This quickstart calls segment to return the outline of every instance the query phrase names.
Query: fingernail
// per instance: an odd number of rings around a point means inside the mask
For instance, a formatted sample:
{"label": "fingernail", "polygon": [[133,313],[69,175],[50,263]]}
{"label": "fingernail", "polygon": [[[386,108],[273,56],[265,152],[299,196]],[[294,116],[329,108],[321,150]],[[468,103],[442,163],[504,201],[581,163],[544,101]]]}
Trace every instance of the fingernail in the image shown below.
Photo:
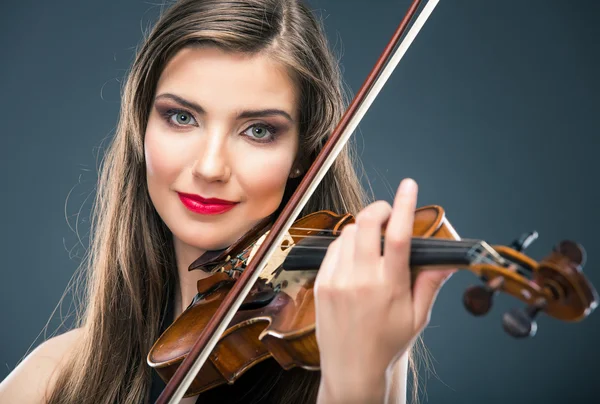
{"label": "fingernail", "polygon": [[406,178],[404,179],[403,179],[400,185],[399,192],[403,194],[413,193],[416,186],[416,182],[411,178]]}

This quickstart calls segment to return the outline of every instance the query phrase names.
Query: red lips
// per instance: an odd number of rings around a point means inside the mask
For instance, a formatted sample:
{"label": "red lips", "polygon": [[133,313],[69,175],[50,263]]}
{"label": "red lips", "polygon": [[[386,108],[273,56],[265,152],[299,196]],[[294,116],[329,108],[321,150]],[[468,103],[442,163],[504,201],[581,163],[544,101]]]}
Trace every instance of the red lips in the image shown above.
{"label": "red lips", "polygon": [[232,209],[238,203],[216,198],[204,198],[198,195],[193,194],[179,193],[178,191],[178,195],[181,201],[186,208],[191,211],[199,214],[208,215],[219,214],[224,213]]}

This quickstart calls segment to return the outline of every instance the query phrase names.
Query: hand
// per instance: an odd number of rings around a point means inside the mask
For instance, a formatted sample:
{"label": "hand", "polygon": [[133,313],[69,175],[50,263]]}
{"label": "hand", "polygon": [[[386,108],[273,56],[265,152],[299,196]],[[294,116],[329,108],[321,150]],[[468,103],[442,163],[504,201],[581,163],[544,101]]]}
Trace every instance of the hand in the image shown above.
{"label": "hand", "polygon": [[[417,185],[412,179],[405,179],[400,185],[392,207],[384,201],[374,202],[357,215],[355,223],[344,227],[341,236],[331,244],[321,266],[315,284],[316,320],[316,335],[319,346],[322,376],[319,401],[353,403],[384,402],[386,387],[386,372],[399,356],[408,350],[416,337],[429,322],[432,305],[441,286],[454,270],[424,271],[419,274],[412,289],[409,264],[411,242],[417,196]],[[382,226],[386,223],[384,254],[381,255]]]}

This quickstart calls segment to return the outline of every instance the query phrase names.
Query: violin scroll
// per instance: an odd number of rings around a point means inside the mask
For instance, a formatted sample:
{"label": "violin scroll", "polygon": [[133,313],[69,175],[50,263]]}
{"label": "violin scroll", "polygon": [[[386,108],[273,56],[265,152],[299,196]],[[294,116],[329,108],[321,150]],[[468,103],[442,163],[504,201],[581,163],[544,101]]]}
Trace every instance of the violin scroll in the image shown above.
{"label": "violin scroll", "polygon": [[504,314],[502,322],[504,331],[516,338],[524,338],[534,336],[537,330],[536,317],[540,312],[544,312],[550,316],[563,321],[575,322],[580,321],[589,315],[598,305],[598,293],[582,272],[586,257],[585,249],[576,242],[565,240],[556,245],[551,253],[538,263],[521,252],[537,237],[537,231],[525,234],[513,242],[510,247],[494,246],[493,249],[501,256],[503,260],[492,260],[483,258],[474,262],[469,268],[484,281],[484,285],[469,287],[463,297],[464,306],[472,314],[478,316],[488,313],[492,305],[494,295],[499,291],[507,293],[526,303],[525,309],[514,309]]}

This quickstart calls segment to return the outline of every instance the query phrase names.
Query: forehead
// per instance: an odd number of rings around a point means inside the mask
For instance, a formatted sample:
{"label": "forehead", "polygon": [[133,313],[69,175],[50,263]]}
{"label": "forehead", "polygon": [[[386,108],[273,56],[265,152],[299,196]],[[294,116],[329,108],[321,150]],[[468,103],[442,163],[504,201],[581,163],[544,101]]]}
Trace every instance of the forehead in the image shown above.
{"label": "forehead", "polygon": [[169,92],[200,103],[207,112],[232,111],[275,108],[284,109],[295,119],[297,94],[295,86],[285,66],[263,53],[250,54],[224,51],[214,47],[189,47],[181,50],[172,57],[164,69],[159,80],[156,93]]}

